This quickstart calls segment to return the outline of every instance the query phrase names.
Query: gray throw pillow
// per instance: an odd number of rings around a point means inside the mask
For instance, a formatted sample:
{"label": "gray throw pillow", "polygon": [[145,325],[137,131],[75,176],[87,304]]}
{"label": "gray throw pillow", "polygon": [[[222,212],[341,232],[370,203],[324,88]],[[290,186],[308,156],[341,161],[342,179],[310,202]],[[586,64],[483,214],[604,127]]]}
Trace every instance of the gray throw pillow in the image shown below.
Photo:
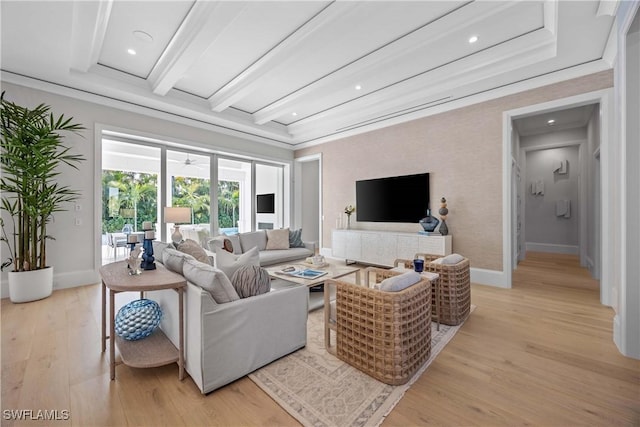
{"label": "gray throw pillow", "polygon": [[231,280],[232,284],[240,298],[245,298],[258,295],[269,292],[271,287],[271,282],[267,270],[261,267],[252,265],[246,265],[239,268],[234,274]]}
{"label": "gray throw pillow", "polygon": [[222,271],[210,265],[193,259],[184,261],[183,269],[185,279],[193,284],[202,288],[210,293],[216,303],[221,304],[234,301],[241,299],[240,298],[230,281]]}
{"label": "gray throw pillow", "polygon": [[215,253],[216,267],[223,271],[230,279],[233,275],[241,266],[249,265],[260,266],[260,262],[258,249],[255,247],[243,254],[239,255],[232,254],[221,248],[216,248]]}
{"label": "gray throw pillow", "polygon": [[[258,251],[262,251],[266,249],[267,243],[267,235],[265,230],[260,230],[260,231],[240,233],[239,235],[240,243],[242,248],[242,252],[245,253],[254,247],[258,247]],[[235,242],[233,245],[235,249]]]}
{"label": "gray throw pillow", "polygon": [[289,246],[292,248],[304,247],[304,244],[301,237],[302,229],[298,229],[296,230],[290,230],[289,233]]}
{"label": "gray throw pillow", "polygon": [[167,269],[176,273],[183,275],[183,264],[187,259],[194,260],[196,259],[190,255],[168,247],[163,251],[163,263]]}

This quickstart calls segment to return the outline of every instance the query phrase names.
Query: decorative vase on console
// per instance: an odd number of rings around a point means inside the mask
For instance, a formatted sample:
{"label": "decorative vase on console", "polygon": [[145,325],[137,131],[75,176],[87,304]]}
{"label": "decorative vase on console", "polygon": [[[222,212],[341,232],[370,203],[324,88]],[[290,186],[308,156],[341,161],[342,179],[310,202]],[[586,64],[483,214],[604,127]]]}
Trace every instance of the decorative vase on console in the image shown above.
{"label": "decorative vase on console", "polygon": [[431,215],[431,211],[428,208],[426,216],[420,220],[419,219],[419,223],[422,227],[425,232],[433,232],[440,222],[439,220]]}
{"label": "decorative vase on console", "polygon": [[144,238],[143,245],[144,252],[142,256],[142,260],[141,267],[144,270],[152,270],[156,269],[155,260],[153,250],[153,240],[155,240],[155,233],[153,229],[150,221],[143,221]]}
{"label": "decorative vase on console", "polygon": [[346,229],[349,230],[350,228],[350,222],[351,214],[355,211],[355,207],[352,205],[347,205],[344,210],[344,211],[347,216],[347,224]]}
{"label": "decorative vase on console", "polygon": [[441,197],[441,206],[439,210],[439,213],[441,217],[442,222],[439,230],[441,235],[447,235],[448,233],[448,228],[446,224],[446,218],[448,214],[447,203],[445,197]]}

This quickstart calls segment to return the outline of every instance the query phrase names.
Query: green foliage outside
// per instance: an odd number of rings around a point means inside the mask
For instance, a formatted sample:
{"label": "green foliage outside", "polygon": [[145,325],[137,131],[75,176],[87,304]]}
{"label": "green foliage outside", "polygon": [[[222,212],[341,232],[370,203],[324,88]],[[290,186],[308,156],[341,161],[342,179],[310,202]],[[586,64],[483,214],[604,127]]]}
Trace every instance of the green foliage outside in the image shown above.
{"label": "green foliage outside", "polygon": [[[125,224],[135,224],[134,229],[140,230],[143,221],[157,222],[157,196],[158,176],[154,174],[139,173],[109,170],[103,170],[102,179],[103,198],[102,233],[120,232]],[[192,224],[210,224],[210,196],[209,192],[210,180],[201,178],[173,177],[172,194],[172,206],[192,207]],[[239,216],[239,183],[235,181],[220,181],[218,185],[219,228],[236,227]]]}

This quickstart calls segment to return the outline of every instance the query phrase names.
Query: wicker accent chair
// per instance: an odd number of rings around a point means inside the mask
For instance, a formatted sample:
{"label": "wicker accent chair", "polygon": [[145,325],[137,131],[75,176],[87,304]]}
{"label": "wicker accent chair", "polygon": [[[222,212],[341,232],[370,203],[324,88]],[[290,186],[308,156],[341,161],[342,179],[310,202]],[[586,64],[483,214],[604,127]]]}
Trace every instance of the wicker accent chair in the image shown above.
{"label": "wicker accent chair", "polygon": [[[389,270],[370,267],[365,270],[365,286],[334,280],[325,281],[325,346],[328,351],[347,363],[381,382],[392,385],[406,384],[431,355],[431,285],[429,280],[425,278],[403,290],[395,292],[387,292],[368,287],[370,282],[370,276],[374,276],[375,283],[379,283],[382,279],[400,274]],[[331,344],[331,331],[335,331],[336,341],[335,348]],[[330,302],[329,298],[335,287],[335,300]]]}
{"label": "wicker accent chair", "polygon": [[[414,258],[421,258],[425,259],[424,270],[439,274],[439,292],[434,288],[432,291],[432,305],[435,307],[437,303],[435,296],[439,294],[440,303],[438,309],[439,319],[435,318],[435,310],[432,312],[435,320],[439,320],[440,323],[453,326],[458,325],[464,321],[470,314],[470,273],[469,260],[466,258],[456,264],[442,264],[434,263],[433,261],[443,256],[439,255],[417,253]],[[413,269],[413,264],[412,260],[407,260],[399,259],[394,261],[394,266],[402,266],[406,268]]]}

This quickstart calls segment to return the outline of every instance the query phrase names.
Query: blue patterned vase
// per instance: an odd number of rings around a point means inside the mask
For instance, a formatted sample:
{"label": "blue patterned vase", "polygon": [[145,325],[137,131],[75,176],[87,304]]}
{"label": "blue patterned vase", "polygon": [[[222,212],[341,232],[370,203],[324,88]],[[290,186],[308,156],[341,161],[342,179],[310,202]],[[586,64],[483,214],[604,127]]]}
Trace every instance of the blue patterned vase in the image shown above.
{"label": "blue patterned vase", "polygon": [[115,333],[123,339],[131,341],[142,339],[148,337],[159,325],[162,315],[161,309],[157,302],[147,299],[140,299],[128,303],[119,310],[115,319]]}

